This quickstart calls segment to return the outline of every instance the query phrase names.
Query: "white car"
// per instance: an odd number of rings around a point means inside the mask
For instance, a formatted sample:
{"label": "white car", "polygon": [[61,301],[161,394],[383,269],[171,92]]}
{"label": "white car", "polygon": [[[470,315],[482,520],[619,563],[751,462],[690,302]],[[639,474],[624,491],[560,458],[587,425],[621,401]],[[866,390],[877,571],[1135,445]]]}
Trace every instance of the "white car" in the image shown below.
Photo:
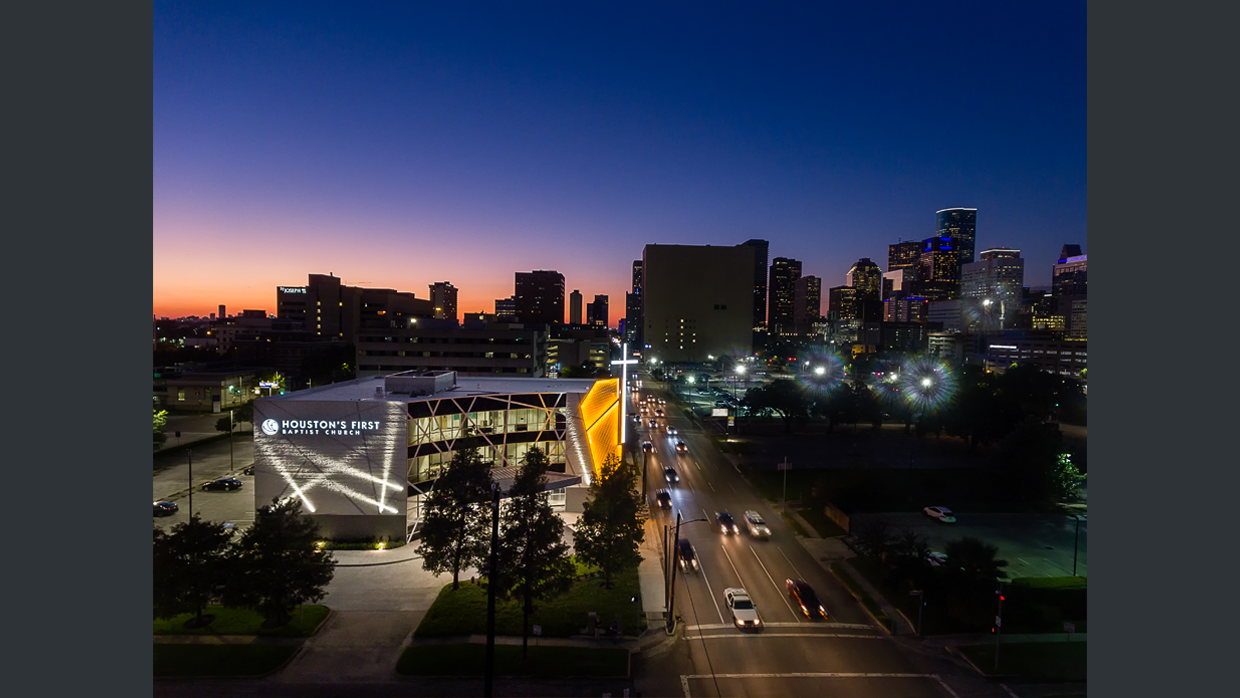
{"label": "white car", "polygon": [[956,520],[951,510],[945,507],[933,506],[924,508],[923,513],[927,516],[937,520],[942,523],[954,523]]}
{"label": "white car", "polygon": [[939,567],[945,565],[947,561],[947,557],[945,553],[931,551],[933,552],[928,553],[926,558],[931,567]]}
{"label": "white car", "polygon": [[749,510],[744,513],[744,518],[748,532],[752,536],[758,538],[769,538],[771,534],[770,530],[761,515],[757,511]]}
{"label": "white car", "polygon": [[756,607],[744,588],[728,588],[724,590],[726,604],[730,611],[737,627],[742,629],[749,628],[759,629],[762,623]]}

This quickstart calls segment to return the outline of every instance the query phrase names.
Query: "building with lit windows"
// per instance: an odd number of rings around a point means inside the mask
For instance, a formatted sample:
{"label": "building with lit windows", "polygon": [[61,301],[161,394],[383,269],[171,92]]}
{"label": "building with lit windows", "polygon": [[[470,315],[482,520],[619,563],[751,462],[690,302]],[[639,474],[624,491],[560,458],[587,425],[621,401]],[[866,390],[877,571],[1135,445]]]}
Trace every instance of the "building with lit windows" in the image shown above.
{"label": "building with lit windows", "polygon": [[[669,245],[650,244],[643,248],[642,310],[644,351],[643,358],[668,363],[709,361],[709,357],[748,355],[752,350],[754,248],[749,246]],[[791,289],[789,289],[789,321],[791,321]]]}
{"label": "building with lit windows", "polygon": [[915,241],[904,241],[889,245],[888,264],[888,272],[904,269],[915,269],[924,246],[923,242],[914,240]]}
{"label": "building with lit windows", "polygon": [[977,208],[951,208],[936,211],[936,236],[950,238],[957,253],[957,266],[970,263],[975,261],[976,217]]}
{"label": "building with lit windows", "polygon": [[289,330],[304,332],[321,339],[341,339],[347,344],[355,344],[359,329],[403,326],[412,318],[433,318],[435,313],[431,300],[418,298],[414,293],[382,288],[368,288],[344,285],[340,278],[332,275],[310,274],[306,286],[280,286],[276,287],[277,305],[277,317]]}
{"label": "building with lit windows", "polygon": [[562,324],[565,319],[565,282],[563,274],[557,271],[537,270],[529,272],[516,272],[514,299],[516,316],[519,322],[538,324]]}
{"label": "building with lit windows", "polygon": [[777,257],[772,260],[769,272],[767,325],[770,335],[791,334],[795,332],[795,296],[796,282],[802,275],[802,262],[791,258]]}
{"label": "building with lit windows", "polygon": [[1018,249],[996,248],[982,251],[979,261],[964,264],[961,268],[961,298],[982,301],[990,301],[986,308],[990,320],[986,324],[989,329],[1014,327],[1021,306],[1024,274],[1024,262]]}
{"label": "building with lit windows", "polygon": [[275,499],[298,498],[306,514],[320,525],[325,538],[336,540],[407,540],[421,521],[424,500],[455,451],[471,447],[493,464],[493,478],[504,492],[511,486],[525,452],[536,446],[546,453],[551,464],[546,486],[554,509],[580,513],[588,485],[608,455],[619,455],[622,421],[618,379],[581,379],[463,378],[451,371],[421,372],[410,371],[287,393],[255,401],[255,504],[260,507]]}
{"label": "building with lit windows", "polygon": [[429,286],[431,304],[433,308],[434,318],[456,320],[458,308],[457,303],[458,289],[449,282],[437,282]]}
{"label": "building with lit windows", "polygon": [[918,276],[917,293],[931,300],[949,300],[957,298],[959,294],[960,268],[952,239],[947,237],[933,237],[925,240],[918,264]]}

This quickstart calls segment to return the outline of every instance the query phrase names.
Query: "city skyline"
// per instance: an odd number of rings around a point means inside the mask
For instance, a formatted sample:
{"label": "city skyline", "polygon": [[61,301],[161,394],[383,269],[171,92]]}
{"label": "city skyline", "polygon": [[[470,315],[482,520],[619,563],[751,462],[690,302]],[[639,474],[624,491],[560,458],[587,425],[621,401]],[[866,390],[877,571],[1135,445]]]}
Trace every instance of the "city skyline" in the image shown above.
{"label": "city skyline", "polygon": [[[606,16],[602,10],[536,13],[499,6],[468,20],[444,8],[289,6],[156,7],[154,40],[153,313],[157,316],[208,315],[218,307],[275,311],[275,286],[303,284],[307,274],[333,274],[352,285],[425,293],[429,284],[448,280],[459,290],[459,313],[493,310],[495,299],[512,296],[515,272],[548,269],[563,273],[567,288],[611,297],[609,326],[618,326],[634,260],[646,244],[738,245],[751,238],[770,240],[770,256],[795,258],[826,287],[838,286],[858,258],[886,260],[888,244],[934,237],[939,209],[978,208],[977,248],[1018,247],[1027,261],[1026,285],[1049,287],[1057,251],[1068,242],[1087,248],[1085,177],[1085,9],[1073,6],[1042,8],[1037,13],[980,5],[904,9],[897,17],[875,8],[787,9],[755,17],[728,5],[708,19],[677,9],[650,23],[640,6],[629,17]],[[933,28],[948,23],[973,37],[967,46],[939,45]],[[854,36],[846,26],[871,26],[881,20],[886,31]]]}

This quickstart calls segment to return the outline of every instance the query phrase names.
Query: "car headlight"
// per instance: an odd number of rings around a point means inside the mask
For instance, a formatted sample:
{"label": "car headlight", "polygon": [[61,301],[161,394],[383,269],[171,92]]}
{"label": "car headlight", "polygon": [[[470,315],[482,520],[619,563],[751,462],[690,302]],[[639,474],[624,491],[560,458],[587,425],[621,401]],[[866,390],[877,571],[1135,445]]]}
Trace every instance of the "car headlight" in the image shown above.
{"label": "car headlight", "polygon": [[692,563],[695,569],[697,569],[699,565],[696,559],[694,559]]}
{"label": "car headlight", "polygon": [[761,622],[760,618],[756,618],[753,622],[754,625],[759,625],[762,623]]}
{"label": "car headlight", "polygon": [[745,622],[744,621],[740,619],[736,619],[736,621],[735,621],[738,626],[743,626]]}
{"label": "car headlight", "polygon": [[719,527],[721,528],[721,532],[726,533],[728,532],[728,530],[726,526],[722,525]]}

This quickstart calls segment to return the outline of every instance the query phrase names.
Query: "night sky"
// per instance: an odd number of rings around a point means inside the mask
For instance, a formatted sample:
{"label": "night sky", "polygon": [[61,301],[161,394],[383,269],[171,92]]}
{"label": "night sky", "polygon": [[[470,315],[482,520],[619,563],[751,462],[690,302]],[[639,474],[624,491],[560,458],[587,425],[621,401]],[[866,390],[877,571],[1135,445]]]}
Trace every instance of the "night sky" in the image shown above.
{"label": "night sky", "polygon": [[770,255],[795,257],[827,287],[842,284],[850,264],[866,256],[885,268],[888,243],[932,236],[938,208],[977,207],[977,249],[1016,247],[1026,259],[1026,285],[1049,285],[1052,264],[1064,242],[1086,245],[1086,3],[992,3],[862,3],[764,8],[757,4],[560,3],[154,4],[153,312],[158,316],[207,315],[223,302],[233,314],[247,307],[275,312],[275,285],[304,285],[308,273],[333,273],[349,284],[393,288],[426,297],[428,283],[447,280],[460,288],[460,311],[493,311],[493,300],[513,294],[513,272],[555,268],[586,298],[608,293],[613,327],[621,319],[634,261],[647,243],[734,245],[753,237],[770,240]]}

